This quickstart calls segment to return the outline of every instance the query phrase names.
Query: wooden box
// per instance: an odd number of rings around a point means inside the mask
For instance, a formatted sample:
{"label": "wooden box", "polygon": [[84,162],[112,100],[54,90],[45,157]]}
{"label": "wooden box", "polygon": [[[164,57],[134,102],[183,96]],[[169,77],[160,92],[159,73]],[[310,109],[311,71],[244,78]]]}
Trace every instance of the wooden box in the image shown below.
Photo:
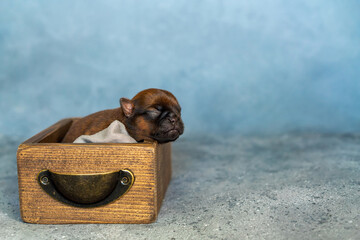
{"label": "wooden box", "polygon": [[[24,222],[48,224],[83,223],[150,223],[156,220],[162,201],[171,178],[171,143],[159,144],[155,142],[148,142],[131,144],[107,143],[96,143],[76,144],[60,143],[75,118],[70,119],[64,119],[29,139],[19,146],[17,154],[18,179],[21,216]],[[48,170],[55,174],[71,175],[76,177],[112,173],[122,170],[132,171],[134,181],[132,185],[123,195],[108,203],[100,206],[94,205],[86,206],[79,204],[72,205],[54,198],[55,191],[47,193],[41,184],[49,184],[38,178],[43,170]],[[85,187],[92,188],[88,183]]]}

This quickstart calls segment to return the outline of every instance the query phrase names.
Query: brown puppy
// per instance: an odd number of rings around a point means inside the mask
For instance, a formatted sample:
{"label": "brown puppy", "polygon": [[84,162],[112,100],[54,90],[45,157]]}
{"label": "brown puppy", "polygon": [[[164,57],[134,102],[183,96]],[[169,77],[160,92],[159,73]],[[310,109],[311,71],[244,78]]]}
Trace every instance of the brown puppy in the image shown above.
{"label": "brown puppy", "polygon": [[71,143],[77,138],[82,135],[92,135],[108,127],[114,120],[118,120],[124,124],[129,134],[137,141],[146,140],[155,140],[161,143],[163,143],[176,140],[184,131],[184,125],[181,116],[181,108],[177,100],[172,93],[165,90],[155,89],[148,89],[138,93],[133,99],[120,98],[120,108],[111,109],[98,112],[87,116],[75,121],[71,126],[64,138],[62,142],[65,143]]}

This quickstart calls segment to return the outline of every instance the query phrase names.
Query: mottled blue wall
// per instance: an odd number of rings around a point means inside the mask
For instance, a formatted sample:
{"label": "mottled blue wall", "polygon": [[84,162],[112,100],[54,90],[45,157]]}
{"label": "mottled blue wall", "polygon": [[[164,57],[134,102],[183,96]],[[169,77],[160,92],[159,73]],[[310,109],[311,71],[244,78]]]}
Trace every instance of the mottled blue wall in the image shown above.
{"label": "mottled blue wall", "polygon": [[314,0],[292,1],[281,0],[261,1],[241,1],[237,0],[219,1],[185,1],[181,0],[123,1],[9,1],[0,1],[0,133],[18,135],[28,137],[58,120],[65,117],[86,115],[99,110],[117,107],[119,97],[131,97],[140,90],[151,87],[168,89],[176,95],[182,105],[184,118],[188,132],[197,131],[239,133],[279,133],[291,130],[313,130],[337,132],[360,131],[360,1],[354,0],[342,1]]}

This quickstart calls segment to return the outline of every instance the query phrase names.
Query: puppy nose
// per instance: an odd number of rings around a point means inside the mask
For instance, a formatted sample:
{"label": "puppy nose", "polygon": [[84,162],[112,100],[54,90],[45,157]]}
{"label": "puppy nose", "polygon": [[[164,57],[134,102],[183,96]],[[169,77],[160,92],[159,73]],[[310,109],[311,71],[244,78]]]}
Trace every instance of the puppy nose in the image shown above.
{"label": "puppy nose", "polygon": [[169,119],[170,123],[174,124],[176,122],[176,118],[174,117],[170,118]]}
{"label": "puppy nose", "polygon": [[176,115],[174,113],[170,113],[168,116],[168,119],[172,125],[173,124],[175,123],[177,119],[176,120]]}

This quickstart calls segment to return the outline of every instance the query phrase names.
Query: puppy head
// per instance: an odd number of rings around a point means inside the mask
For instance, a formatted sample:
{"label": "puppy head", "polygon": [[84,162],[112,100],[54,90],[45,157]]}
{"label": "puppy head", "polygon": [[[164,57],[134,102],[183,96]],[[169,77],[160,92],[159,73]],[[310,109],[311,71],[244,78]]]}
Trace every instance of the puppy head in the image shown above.
{"label": "puppy head", "polygon": [[143,140],[148,140],[152,139],[157,141],[160,143],[164,143],[176,140],[184,131],[184,125],[181,116],[181,108],[177,100],[173,94],[165,90],[155,89],[148,89],[140,92],[132,99],[120,98],[120,104],[125,117],[124,123],[130,135],[138,141]]}

